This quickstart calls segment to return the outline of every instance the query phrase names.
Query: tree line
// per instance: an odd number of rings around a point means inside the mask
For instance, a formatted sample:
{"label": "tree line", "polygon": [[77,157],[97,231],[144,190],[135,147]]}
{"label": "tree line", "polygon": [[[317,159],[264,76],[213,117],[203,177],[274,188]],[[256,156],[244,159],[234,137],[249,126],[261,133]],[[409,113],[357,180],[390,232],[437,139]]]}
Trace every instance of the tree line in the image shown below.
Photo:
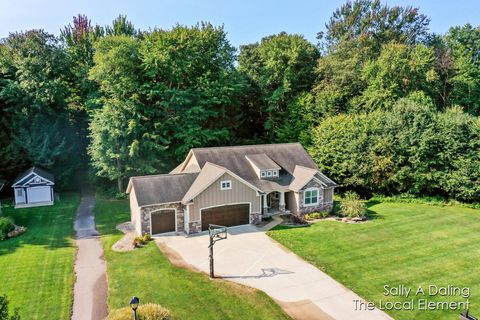
{"label": "tree line", "polygon": [[120,16],[107,26],[93,25],[85,15],[78,15],[57,37],[40,30],[12,33],[0,43],[0,177],[10,179],[30,165],[37,164],[53,170],[61,186],[68,187],[75,171],[88,165],[97,176],[115,182],[119,191],[123,192],[128,176],[168,171],[181,161],[190,148],[208,146],[301,141],[324,172],[347,188],[366,193],[386,193],[438,194],[465,201],[478,201],[480,197],[480,28],[468,25],[453,27],[444,35],[429,33],[429,19],[415,7],[387,6],[376,0],[356,0],[344,4],[333,13],[324,30],[318,33],[318,43],[310,43],[301,35],[282,32],[236,48],[231,45],[223,28],[204,22],[191,27],[177,25],[169,29],[138,30],[125,16]]}

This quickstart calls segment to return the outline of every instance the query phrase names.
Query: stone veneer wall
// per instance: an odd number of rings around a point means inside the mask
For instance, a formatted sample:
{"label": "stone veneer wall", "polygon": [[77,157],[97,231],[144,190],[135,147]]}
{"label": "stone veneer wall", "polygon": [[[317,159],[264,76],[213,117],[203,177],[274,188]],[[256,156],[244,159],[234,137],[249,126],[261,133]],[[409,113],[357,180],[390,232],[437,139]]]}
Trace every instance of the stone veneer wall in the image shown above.
{"label": "stone veneer wall", "polygon": [[258,224],[262,222],[262,213],[250,213],[250,224],[254,224],[254,225]]}
{"label": "stone veneer wall", "polygon": [[145,207],[141,208],[140,216],[141,224],[141,232],[142,234],[146,233],[150,233],[150,213],[156,211],[160,209],[176,209],[177,232],[184,232],[184,214],[185,206],[180,203],[171,203],[169,204],[162,204]]}
{"label": "stone veneer wall", "polygon": [[[321,185],[317,182],[314,180],[312,180],[300,190],[299,195],[299,213],[303,215],[309,213],[317,211],[326,211],[331,212],[333,208],[333,203],[325,203],[323,197],[323,189]],[[314,206],[304,206],[303,204],[304,190],[314,187],[315,187],[320,189],[319,196],[319,204]]]}

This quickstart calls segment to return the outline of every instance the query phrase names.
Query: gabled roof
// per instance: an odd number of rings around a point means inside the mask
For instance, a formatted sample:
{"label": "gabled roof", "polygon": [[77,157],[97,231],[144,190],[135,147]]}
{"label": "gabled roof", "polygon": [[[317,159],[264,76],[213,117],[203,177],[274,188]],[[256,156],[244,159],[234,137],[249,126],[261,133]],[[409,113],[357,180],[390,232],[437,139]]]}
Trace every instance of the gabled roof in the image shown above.
{"label": "gabled roof", "polygon": [[295,168],[293,175],[293,180],[289,187],[290,190],[298,192],[309,182],[313,179],[315,179],[321,183],[325,187],[333,187],[337,186],[337,184],[317,170],[297,165]]}
{"label": "gabled roof", "polygon": [[[314,169],[319,169],[314,162],[302,146],[298,143],[287,143],[285,144],[254,145],[225,147],[199,148],[195,148],[191,150],[191,154],[195,157],[201,169],[208,162],[224,167],[261,190],[268,192],[274,190],[279,191],[283,190],[287,191],[293,177],[292,175],[296,165],[302,166]],[[278,180],[263,180],[258,177],[246,156],[259,155],[263,154],[273,161],[281,168]]]}
{"label": "gabled roof", "polygon": [[28,178],[31,174],[37,175],[42,178],[54,184],[54,175],[46,170],[41,168],[37,166],[33,166],[22,174],[16,178],[12,185],[12,187],[17,185],[21,185],[24,183],[26,183],[25,178]]}
{"label": "gabled roof", "polygon": [[168,174],[134,177],[130,178],[129,184],[127,188],[127,193],[130,193],[132,188],[134,187],[137,200],[139,206],[173,202],[180,202],[197,177],[199,173],[183,173],[179,174]]}
{"label": "gabled roof", "polygon": [[258,188],[246,181],[229,170],[218,165],[207,162],[203,167],[198,176],[188,191],[182,199],[182,203],[186,204],[220,178],[223,174],[227,173],[241,182],[247,185],[253,189],[257,191],[262,192]]}
{"label": "gabled roof", "polygon": [[261,153],[262,154],[256,154],[246,155],[245,157],[253,163],[258,169],[263,170],[279,170],[282,168],[281,167],[265,154]]}

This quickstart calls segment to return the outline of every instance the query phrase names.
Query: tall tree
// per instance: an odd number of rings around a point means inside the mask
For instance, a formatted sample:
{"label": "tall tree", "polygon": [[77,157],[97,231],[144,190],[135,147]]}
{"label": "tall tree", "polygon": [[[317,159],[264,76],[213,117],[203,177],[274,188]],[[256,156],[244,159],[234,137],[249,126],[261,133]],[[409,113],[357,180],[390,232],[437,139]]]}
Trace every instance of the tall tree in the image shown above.
{"label": "tall tree", "polygon": [[297,112],[302,100],[297,98],[310,90],[315,78],[314,70],[319,54],[317,48],[300,35],[291,35],[283,32],[279,34],[264,38],[258,43],[242,46],[239,58],[239,71],[246,75],[257,89],[258,94],[251,97],[256,101],[249,106],[258,110],[253,116],[257,117],[256,125],[260,131],[263,124],[267,140],[272,141],[288,141],[297,140],[302,128],[283,127],[288,120],[289,114]]}
{"label": "tall tree", "polygon": [[162,168],[166,146],[168,142],[159,126],[156,109],[144,105],[144,98],[139,90],[144,84],[144,74],[139,54],[140,40],[129,36],[107,36],[97,42],[95,46],[96,50],[94,57],[95,66],[90,70],[90,78],[99,84],[102,94],[101,102],[103,107],[93,112],[93,118],[90,125],[91,139],[89,150],[93,167],[97,169],[97,175],[117,181],[118,191],[124,192],[124,181],[129,175],[153,173]]}
{"label": "tall tree", "polygon": [[[17,173],[23,169],[25,165],[38,164],[43,164],[58,174],[59,182],[67,180],[60,177],[67,172],[61,171],[66,167],[75,168],[78,155],[78,149],[69,147],[78,145],[72,135],[73,129],[68,120],[68,114],[66,110],[66,102],[69,92],[65,77],[68,73],[68,63],[66,54],[58,45],[57,38],[41,30],[34,30],[23,33],[14,33],[0,43],[0,73],[3,79],[0,88],[0,102],[3,106],[2,122],[4,126],[11,126],[7,131],[9,144],[6,149],[17,153],[18,165],[11,163],[9,167]],[[42,137],[46,140],[55,141],[60,134],[67,142],[58,146],[48,143],[44,144],[42,152],[31,152],[35,142],[40,142],[37,137]],[[45,119],[49,119],[53,123],[64,123],[57,127],[58,131],[51,130]],[[51,159],[47,162],[43,161],[47,158]]]}
{"label": "tall tree", "polygon": [[88,78],[89,71],[93,66],[94,44],[96,40],[103,36],[104,32],[102,27],[97,26],[93,26],[87,16],[78,14],[80,15],[73,17],[73,22],[62,29],[60,37],[68,55],[69,61],[69,71],[68,84],[70,92],[67,100],[70,120],[75,127],[78,142],[84,164],[88,161],[86,151],[89,141],[88,139],[89,111],[98,107],[97,100],[99,96],[98,87],[96,83]]}
{"label": "tall tree", "polygon": [[146,74],[146,83],[143,88],[149,104],[153,110],[159,110],[169,116],[165,119],[161,118],[154,120],[159,129],[165,130],[172,139],[169,148],[178,161],[182,159],[190,148],[203,146],[220,145],[228,143],[233,137],[232,133],[236,131],[239,125],[239,99],[246,85],[235,69],[235,49],[228,41],[223,27],[215,27],[208,23],[203,23],[192,27],[178,25],[170,30],[156,30],[146,35],[141,48],[141,58]]}
{"label": "tall tree", "polygon": [[453,66],[455,73],[451,79],[450,83],[452,87],[450,99],[452,104],[460,105],[468,112],[475,115],[480,115],[480,27],[472,27],[469,23],[463,26],[451,28],[445,37],[447,45],[450,50],[453,57]]}
{"label": "tall tree", "polygon": [[[394,41],[399,43],[408,44],[415,44],[425,39],[428,34],[428,26],[431,20],[424,15],[419,13],[419,9],[409,6],[404,7],[383,5],[380,0],[357,0],[353,1],[348,1],[334,12],[326,26],[325,44],[328,50],[335,49],[337,45],[343,41],[358,41],[360,45],[369,47],[374,51],[378,52],[383,44]],[[319,37],[322,38],[323,34],[319,32]]]}
{"label": "tall tree", "polygon": [[423,45],[408,46],[401,44],[392,43],[383,46],[380,55],[376,60],[370,61],[364,65],[362,72],[362,79],[366,85],[366,88],[359,97],[353,100],[352,107],[358,110],[372,110],[382,108],[390,108],[399,99],[405,97],[414,92],[421,92],[428,95],[432,98],[436,97],[438,84],[438,75],[435,69],[435,60],[433,50]]}
{"label": "tall tree", "polygon": [[418,8],[382,5],[379,0],[356,0],[347,2],[335,11],[326,26],[326,34],[319,32],[319,38],[322,42],[323,54],[318,63],[317,70],[317,82],[313,91],[316,98],[317,114],[330,115],[340,112],[348,112],[354,108],[359,109],[352,99],[360,95],[367,86],[362,78],[362,72],[365,64],[376,59],[380,55],[382,46],[392,42],[409,46],[422,42],[428,37],[428,31],[429,19],[424,15],[419,13]]}

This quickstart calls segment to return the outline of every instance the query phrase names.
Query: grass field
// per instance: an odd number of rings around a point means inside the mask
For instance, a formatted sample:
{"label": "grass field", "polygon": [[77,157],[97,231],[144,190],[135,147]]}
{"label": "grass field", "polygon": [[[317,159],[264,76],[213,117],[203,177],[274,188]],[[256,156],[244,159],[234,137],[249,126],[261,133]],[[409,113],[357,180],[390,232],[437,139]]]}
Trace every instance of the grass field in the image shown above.
{"label": "grass field", "polygon": [[111,250],[111,246],[121,237],[121,233],[115,230],[115,225],[129,220],[129,210],[127,201],[118,201],[97,199],[95,210],[97,225],[97,229],[101,232],[107,266],[109,290],[109,308],[117,308],[127,306],[131,296],[137,295],[142,303],[149,302],[158,303],[170,310],[175,319],[269,319],[289,319],[277,304],[262,292],[236,284],[219,280],[210,280],[206,275],[189,271],[172,265],[159,250],[154,241],[141,249],[125,253],[118,253]]}
{"label": "grass field", "polygon": [[54,206],[22,209],[15,209],[8,207],[3,208],[4,215],[13,217],[16,224],[28,227],[27,232],[21,236],[4,241],[0,241],[0,294],[6,294],[10,301],[10,308],[19,308],[22,319],[69,319],[71,311],[74,274],[73,266],[75,251],[74,243],[72,239],[74,214],[79,203],[79,197],[76,193],[68,195],[62,195],[61,201],[57,202]]}
{"label": "grass field", "polygon": [[[388,296],[384,296],[384,285],[397,286],[402,284],[415,290],[421,285],[428,289],[428,285],[470,287],[470,310],[472,315],[480,316],[480,210],[455,207],[439,207],[416,204],[394,203],[378,203],[370,206],[374,218],[366,224],[349,224],[333,221],[323,221],[306,228],[295,228],[279,227],[269,232],[270,236],[347,286],[364,298],[378,305],[379,301],[398,301],[404,302],[414,298],[414,307],[418,307],[419,299],[427,299],[433,302],[450,301],[467,301],[463,298],[458,296],[430,296],[414,295],[407,298]],[[457,319],[461,310],[447,311],[438,310],[422,311],[417,309],[409,311],[386,311],[397,319]]]}

